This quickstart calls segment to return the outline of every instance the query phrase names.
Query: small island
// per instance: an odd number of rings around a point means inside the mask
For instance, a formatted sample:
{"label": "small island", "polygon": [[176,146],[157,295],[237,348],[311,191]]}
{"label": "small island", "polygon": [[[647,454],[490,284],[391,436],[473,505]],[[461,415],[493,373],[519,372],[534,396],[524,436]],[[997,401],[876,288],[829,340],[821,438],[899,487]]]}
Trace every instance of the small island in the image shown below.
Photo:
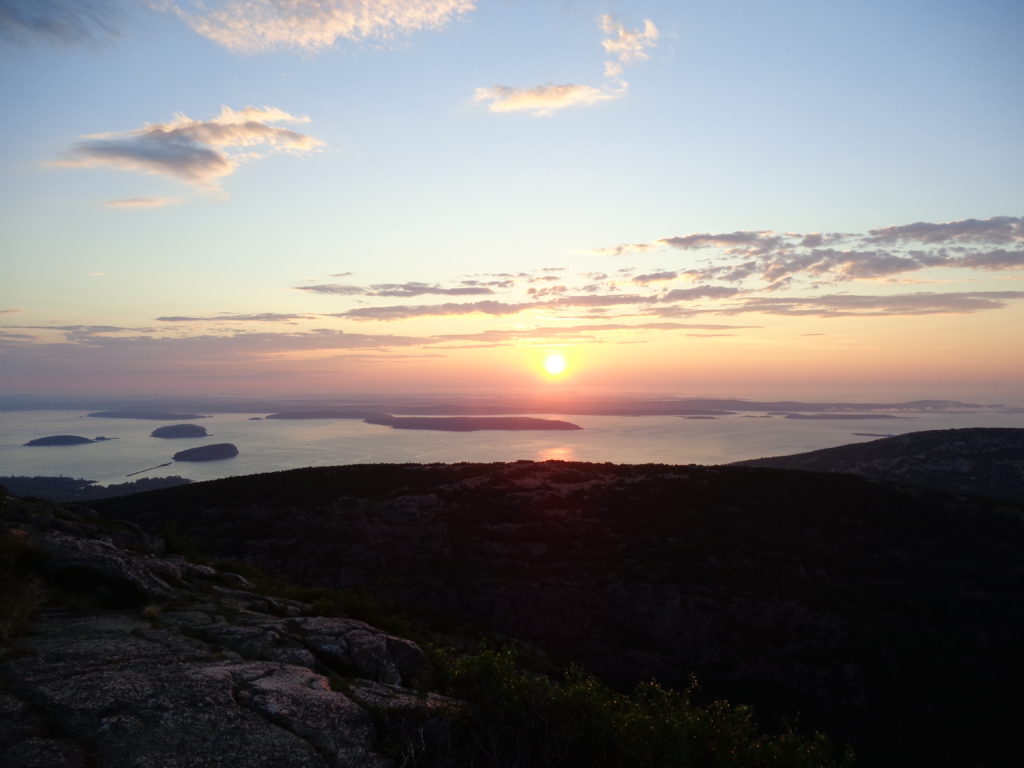
{"label": "small island", "polygon": [[157,428],[151,432],[151,437],[162,438],[182,438],[205,437],[210,436],[205,428],[201,426],[192,424],[176,424]]}
{"label": "small island", "polygon": [[452,431],[460,432],[490,430],[580,430],[583,428],[568,421],[525,417],[398,417],[384,415],[364,418],[365,423],[387,426],[396,429],[406,429]]}
{"label": "small island", "polygon": [[234,457],[239,454],[238,448],[234,445],[229,443],[219,443],[192,448],[181,451],[174,454],[173,460],[177,461],[194,462],[200,462],[220,460]]}
{"label": "small island", "polygon": [[72,435],[56,435],[33,439],[23,445],[28,446],[64,446],[85,444],[94,442],[93,440],[85,437]]}

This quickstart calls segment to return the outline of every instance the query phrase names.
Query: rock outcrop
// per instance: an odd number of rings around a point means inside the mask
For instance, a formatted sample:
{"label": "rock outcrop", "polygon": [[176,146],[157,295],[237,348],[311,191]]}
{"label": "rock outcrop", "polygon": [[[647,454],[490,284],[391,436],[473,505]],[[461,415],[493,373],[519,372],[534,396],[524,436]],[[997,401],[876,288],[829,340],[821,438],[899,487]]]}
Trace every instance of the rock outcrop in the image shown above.
{"label": "rock outcrop", "polygon": [[15,766],[101,766],[105,768],[218,765],[383,768],[394,764],[382,751],[381,712],[426,725],[433,736],[459,704],[438,695],[418,692],[408,687],[426,668],[424,653],[413,643],[356,620],[308,615],[309,605],[256,593],[246,578],[164,553],[164,541],[133,526],[111,524],[31,502],[2,497],[0,515],[4,544],[31,551],[49,598],[27,631],[5,643],[0,656],[0,764]]}

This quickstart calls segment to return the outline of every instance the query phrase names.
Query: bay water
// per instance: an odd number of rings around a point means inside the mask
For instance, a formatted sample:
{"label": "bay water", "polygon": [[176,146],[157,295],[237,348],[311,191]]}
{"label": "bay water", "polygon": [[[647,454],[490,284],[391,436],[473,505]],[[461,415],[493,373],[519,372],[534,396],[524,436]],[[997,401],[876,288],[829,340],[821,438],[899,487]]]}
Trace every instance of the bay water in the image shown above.
{"label": "bay water", "polygon": [[[369,463],[493,462],[526,459],[624,463],[721,464],[739,460],[796,453],[921,430],[972,427],[1024,427],[1024,413],[931,413],[855,420],[793,419],[759,412],[700,419],[672,416],[564,416],[537,413],[538,418],[563,418],[584,428],[578,431],[496,431],[454,432],[394,429],[353,419],[284,420],[259,418],[266,414],[220,413],[192,422],[206,427],[210,437],[163,439],[149,436],[163,421],[89,417],[82,411],[49,411],[8,411],[0,413],[0,475],[40,475],[85,478],[104,484],[127,482],[136,478],[178,475],[197,481],[303,467]],[[187,448],[224,441],[238,446],[238,457],[210,462],[172,462],[172,454]],[[59,434],[116,438],[82,445],[29,447],[23,444],[35,438]]]}

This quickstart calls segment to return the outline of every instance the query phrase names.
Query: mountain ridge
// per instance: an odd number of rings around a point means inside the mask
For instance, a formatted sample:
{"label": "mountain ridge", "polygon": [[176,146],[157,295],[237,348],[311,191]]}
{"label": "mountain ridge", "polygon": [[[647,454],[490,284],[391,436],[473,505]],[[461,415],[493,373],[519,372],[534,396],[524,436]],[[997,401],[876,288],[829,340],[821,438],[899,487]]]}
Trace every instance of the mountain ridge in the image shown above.
{"label": "mountain ridge", "polygon": [[[916,487],[897,487],[857,477],[760,468],[522,462],[506,464],[372,465],[307,469],[201,483],[99,503],[102,512],[191,537],[203,548],[286,574],[299,582],[367,589],[411,607],[435,611],[453,621],[468,620],[536,645],[560,663],[573,660],[624,688],[649,677],[680,687],[695,673],[715,695],[753,704],[768,722],[780,723],[800,713],[801,723],[852,745],[872,765],[901,765],[912,759],[936,765],[1011,765],[1010,720],[1017,713],[1012,682],[1024,683],[1018,648],[1024,643],[1021,505],[977,496],[959,497]],[[935,733],[933,722],[957,723]]]}

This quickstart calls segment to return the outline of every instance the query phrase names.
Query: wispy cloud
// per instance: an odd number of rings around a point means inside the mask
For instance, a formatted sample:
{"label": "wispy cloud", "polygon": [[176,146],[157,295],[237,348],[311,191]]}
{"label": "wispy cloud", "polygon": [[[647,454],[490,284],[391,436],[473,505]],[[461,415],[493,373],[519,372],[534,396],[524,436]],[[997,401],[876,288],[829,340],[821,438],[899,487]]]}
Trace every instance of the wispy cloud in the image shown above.
{"label": "wispy cloud", "polygon": [[370,296],[393,297],[413,297],[423,295],[440,295],[459,296],[490,295],[495,292],[490,288],[485,286],[462,286],[446,288],[441,286],[419,282],[409,282],[398,284],[373,284],[365,294]]}
{"label": "wispy cloud", "polygon": [[444,287],[439,285],[412,281],[414,282],[374,284],[367,288],[358,286],[341,284],[321,284],[306,286],[297,286],[296,290],[312,293],[343,296],[360,295],[375,297],[383,297],[406,298],[424,295],[469,296],[491,295],[495,292],[489,285],[477,284],[473,281],[463,281],[462,285],[451,287]]}
{"label": "wispy cloud", "polygon": [[732,303],[709,309],[686,308],[677,306],[657,307],[648,310],[647,314],[663,317],[681,317],[702,314],[736,315],[752,313],[787,316],[811,316],[824,318],[845,317],[879,317],[948,314],[970,314],[982,311],[1002,309],[1011,302],[1024,299],[1024,291],[982,291],[976,292],[919,293],[896,295],[872,295],[834,294],[809,297],[743,297]]}
{"label": "wispy cloud", "polygon": [[717,299],[734,296],[739,293],[739,289],[725,286],[698,286],[691,288],[672,291],[664,295],[615,293],[607,294],[588,293],[580,294],[565,294],[560,290],[553,295],[537,292],[529,295],[535,300],[515,302],[488,300],[460,303],[453,302],[429,305],[397,305],[373,307],[360,307],[332,315],[349,319],[387,321],[417,318],[482,314],[500,316],[517,314],[531,310],[575,310],[637,305],[646,305],[663,302],[695,301],[701,299]]}
{"label": "wispy cloud", "polygon": [[467,315],[471,314],[508,315],[519,313],[536,305],[532,302],[512,303],[488,300],[469,303],[448,303],[436,305],[400,305],[376,307],[362,307],[339,313],[333,316],[359,320],[377,320],[384,321],[408,319],[417,317]]}
{"label": "wispy cloud", "polygon": [[0,0],[0,41],[21,45],[25,45],[40,41],[58,45],[77,44],[94,44],[117,35],[117,22],[123,14],[121,4],[118,0]]}
{"label": "wispy cloud", "polygon": [[581,84],[548,84],[531,87],[515,87],[499,85],[477,88],[474,94],[474,100],[478,102],[490,102],[488,106],[489,111],[497,113],[514,112],[529,112],[536,116],[549,116],[558,110],[574,106],[587,106],[619,97],[621,93]]}
{"label": "wispy cloud", "polygon": [[656,45],[659,38],[659,31],[650,19],[645,19],[642,28],[631,30],[611,15],[604,14],[599,21],[601,28],[606,36],[602,41],[602,45],[610,57],[605,66],[605,75],[612,78],[621,78],[624,65],[648,59],[649,55],[648,50]]}
{"label": "wispy cloud", "polygon": [[673,271],[660,271],[639,275],[633,277],[632,282],[645,285],[652,282],[660,282],[674,280],[677,276],[677,272]]}
{"label": "wispy cloud", "polygon": [[162,207],[180,204],[182,202],[180,198],[166,197],[134,197],[130,198],[107,201],[103,204],[107,207],[118,209],[137,209]]}
{"label": "wispy cloud", "polygon": [[606,82],[599,87],[583,84],[549,84],[526,87],[499,85],[476,88],[473,99],[479,103],[487,103],[489,111],[497,113],[526,112],[536,116],[551,116],[555,111],[576,106],[587,106],[618,98],[626,93],[628,85],[622,77],[625,65],[649,58],[648,49],[656,45],[659,35],[657,27],[647,18],[640,29],[629,29],[608,14],[599,18],[599,26],[605,34],[602,44],[608,56],[604,69]]}
{"label": "wispy cloud", "polygon": [[442,28],[454,19],[475,9],[476,0],[204,0],[163,0],[162,6],[180,17],[197,33],[235,52],[256,53],[277,48],[289,48],[315,52],[329,48],[339,41],[384,40],[422,30]]}
{"label": "wispy cloud", "polygon": [[361,295],[365,292],[364,288],[356,286],[339,284],[317,284],[306,286],[296,286],[295,290],[319,294],[347,296],[352,295]]}
{"label": "wispy cloud", "polygon": [[519,341],[544,342],[554,340],[595,340],[599,338],[596,334],[621,332],[699,330],[711,331],[748,329],[761,327],[753,325],[711,324],[699,323],[654,322],[628,324],[618,323],[601,323],[566,326],[544,326],[526,329],[496,329],[464,334],[443,334],[432,337],[436,341],[445,343],[455,341],[488,343],[505,343]]}
{"label": "wispy cloud", "polygon": [[1024,219],[1017,217],[1001,216],[984,220],[970,219],[939,223],[918,222],[911,224],[869,230],[870,239],[880,242],[890,242],[911,240],[926,243],[944,243],[954,241],[970,241],[994,243],[1024,242]]}
{"label": "wispy cloud", "polygon": [[[737,284],[758,278],[769,291],[792,286],[795,281],[806,280],[818,284],[858,280],[890,279],[897,275],[932,268],[948,268],[993,271],[1010,271],[1024,268],[1024,248],[992,248],[993,244],[1014,245],[1024,243],[1024,222],[1021,218],[1002,216],[984,220],[969,219],[936,224],[923,222],[870,230],[866,233],[782,233],[767,231],[739,231],[728,233],[698,233],[668,237],[646,242],[629,243],[588,251],[592,255],[617,256],[671,249],[699,252],[710,257],[703,265],[678,269],[675,276],[702,281],[718,280]],[[633,282],[645,283],[671,273],[666,271],[634,277]]]}
{"label": "wispy cloud", "polygon": [[180,114],[168,123],[150,123],[134,130],[85,136],[54,163],[63,167],[108,167],[167,176],[201,188],[217,189],[219,180],[234,173],[242,163],[276,152],[307,152],[324,145],[322,141],[275,123],[307,123],[310,118],[295,116],[274,107],[247,107],[237,111],[225,106],[217,117],[202,122]]}
{"label": "wispy cloud", "polygon": [[210,316],[163,316],[155,318],[158,322],[177,323],[224,322],[247,322],[292,323],[313,318],[317,315],[266,312],[253,314],[222,314]]}

